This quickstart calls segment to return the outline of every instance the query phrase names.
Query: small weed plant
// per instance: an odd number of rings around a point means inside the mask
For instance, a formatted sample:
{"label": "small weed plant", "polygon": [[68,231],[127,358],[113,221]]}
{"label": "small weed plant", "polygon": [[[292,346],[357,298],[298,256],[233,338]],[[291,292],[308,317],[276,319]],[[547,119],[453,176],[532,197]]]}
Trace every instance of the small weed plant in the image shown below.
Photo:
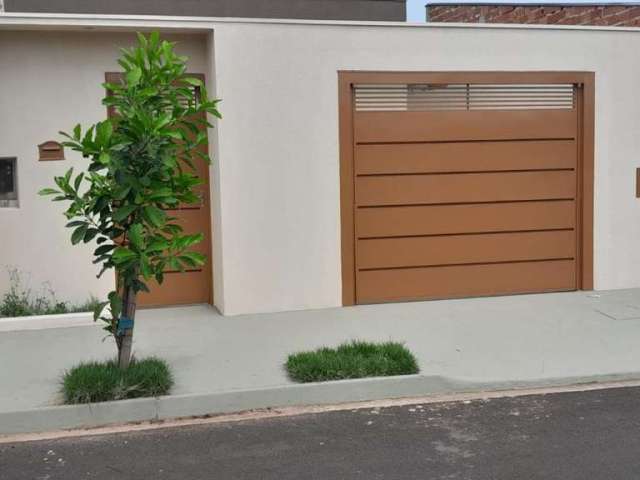
{"label": "small weed plant", "polygon": [[13,317],[60,314],[79,312],[92,312],[99,303],[99,300],[91,296],[85,303],[77,304],[59,300],[52,286],[47,282],[43,283],[40,289],[35,290],[31,287],[30,283],[18,269],[10,266],[7,270],[9,278],[9,289],[0,298],[0,317]]}

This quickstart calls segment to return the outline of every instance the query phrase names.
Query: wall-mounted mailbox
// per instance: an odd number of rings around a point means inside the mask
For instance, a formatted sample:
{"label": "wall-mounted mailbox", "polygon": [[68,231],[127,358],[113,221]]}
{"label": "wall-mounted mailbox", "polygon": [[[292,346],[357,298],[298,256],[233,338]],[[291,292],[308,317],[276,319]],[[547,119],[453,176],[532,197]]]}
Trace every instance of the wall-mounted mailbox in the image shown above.
{"label": "wall-mounted mailbox", "polygon": [[43,143],[38,146],[39,152],[39,161],[50,161],[65,160],[64,153],[64,148],[59,142],[53,141],[48,141]]}

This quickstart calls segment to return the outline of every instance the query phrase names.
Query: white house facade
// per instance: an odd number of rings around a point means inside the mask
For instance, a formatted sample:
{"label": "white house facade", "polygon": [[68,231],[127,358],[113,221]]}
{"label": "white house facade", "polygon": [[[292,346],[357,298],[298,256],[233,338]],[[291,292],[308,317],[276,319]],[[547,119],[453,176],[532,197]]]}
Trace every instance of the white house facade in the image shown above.
{"label": "white house facade", "polygon": [[[640,99],[634,92],[640,73],[640,31],[616,28],[476,25],[417,25],[378,23],[24,14],[2,14],[0,18],[0,157],[5,160],[5,197],[0,196],[0,263],[28,273],[34,285],[49,281],[59,297],[75,301],[106,294],[113,286],[113,276],[96,277],[91,245],[71,246],[60,206],[38,196],[36,192],[72,166],[80,170],[85,163],[72,151],[64,151],[64,160],[44,161],[38,146],[61,139],[57,132],[104,119],[107,111],[101,103],[105,73],[117,71],[118,48],[134,43],[136,31],[158,30],[165,37],[178,42],[178,50],[189,57],[190,72],[204,75],[209,91],[219,99],[223,117],[208,134],[213,162],[210,169],[211,302],[225,315],[333,307],[357,303],[583,289],[620,289],[640,286],[640,199],[636,197],[640,146]],[[5,272],[0,277],[0,293],[8,288]]]}

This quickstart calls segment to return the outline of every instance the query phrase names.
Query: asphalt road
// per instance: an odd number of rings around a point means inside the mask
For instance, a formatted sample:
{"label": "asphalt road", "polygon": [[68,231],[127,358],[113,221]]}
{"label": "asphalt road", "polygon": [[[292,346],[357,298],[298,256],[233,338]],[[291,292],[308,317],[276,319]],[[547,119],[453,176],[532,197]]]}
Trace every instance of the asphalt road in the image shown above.
{"label": "asphalt road", "polygon": [[640,387],[484,400],[333,412],[87,437],[0,445],[0,480],[148,479],[152,480],[287,479],[469,479],[524,480],[531,479],[558,480],[640,479]]}

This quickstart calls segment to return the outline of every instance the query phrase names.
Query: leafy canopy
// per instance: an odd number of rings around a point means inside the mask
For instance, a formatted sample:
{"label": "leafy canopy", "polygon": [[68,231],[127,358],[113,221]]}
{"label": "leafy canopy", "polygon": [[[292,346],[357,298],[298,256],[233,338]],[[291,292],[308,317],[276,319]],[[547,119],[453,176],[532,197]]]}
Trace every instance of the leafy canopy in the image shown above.
{"label": "leafy canopy", "polygon": [[182,204],[194,204],[201,201],[196,188],[202,183],[194,171],[194,161],[211,162],[204,146],[207,140],[206,128],[212,126],[207,119],[207,113],[220,118],[217,108],[218,100],[210,100],[201,79],[186,76],[186,57],[175,54],[174,43],[160,40],[158,33],[152,33],[148,38],[138,33],[138,46],[121,50],[122,83],[104,83],[109,94],[102,100],[115,114],[111,118],[91,126],[84,131],[78,124],[71,133],[60,132],[68,139],[62,144],[90,159],[88,170],[75,175],[72,167],[62,176],[53,178],[57,187],[42,189],[40,195],[53,195],[53,200],[71,202],[65,212],[73,244],[97,242],[93,262],[101,267],[98,278],[108,269],[116,268],[118,289],[109,294],[109,300],[96,309],[95,317],[100,316],[106,305],[110,304],[111,318],[101,317],[107,323],[106,330],[115,335],[122,299],[119,293],[131,288],[134,292],[148,291],[147,281],[153,279],[162,284],[164,270],[182,270],[204,264],[204,256],[189,249],[203,238],[202,234],[187,235],[166,211]]}

